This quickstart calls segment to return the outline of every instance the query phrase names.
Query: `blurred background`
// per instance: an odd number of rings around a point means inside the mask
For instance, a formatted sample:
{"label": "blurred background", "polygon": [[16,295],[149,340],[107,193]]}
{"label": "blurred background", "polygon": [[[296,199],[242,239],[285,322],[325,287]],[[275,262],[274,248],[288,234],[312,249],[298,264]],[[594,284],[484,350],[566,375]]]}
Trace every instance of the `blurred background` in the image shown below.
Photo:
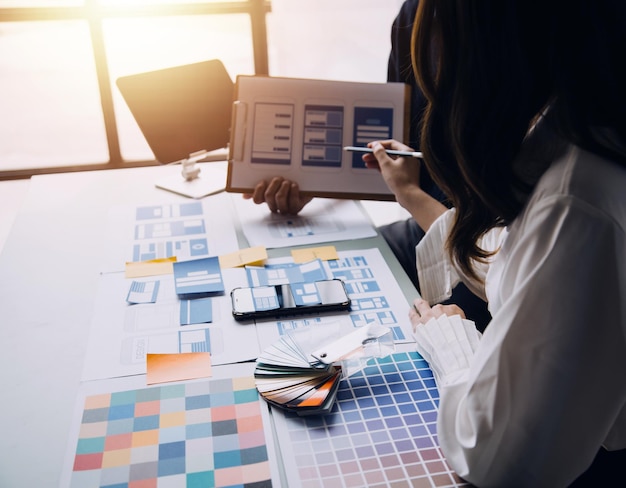
{"label": "blurred background", "polygon": [[390,28],[403,0],[126,0],[0,0],[0,179],[24,178],[36,174],[82,169],[97,169],[153,164],[154,157],[114,83],[117,77],[218,58],[222,61],[233,80],[240,74],[267,74],[281,76],[384,83],[390,44]]}

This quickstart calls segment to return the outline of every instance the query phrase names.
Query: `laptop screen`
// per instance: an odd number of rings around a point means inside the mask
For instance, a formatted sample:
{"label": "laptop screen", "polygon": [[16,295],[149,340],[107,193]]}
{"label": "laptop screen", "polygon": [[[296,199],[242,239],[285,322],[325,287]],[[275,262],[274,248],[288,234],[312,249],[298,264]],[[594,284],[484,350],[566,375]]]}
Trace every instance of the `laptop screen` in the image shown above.
{"label": "laptop screen", "polygon": [[202,62],[125,76],[118,78],[116,83],[131,112],[154,154],[157,161],[163,164],[179,161],[198,151],[210,151],[226,147],[228,145],[234,85],[220,59]]}

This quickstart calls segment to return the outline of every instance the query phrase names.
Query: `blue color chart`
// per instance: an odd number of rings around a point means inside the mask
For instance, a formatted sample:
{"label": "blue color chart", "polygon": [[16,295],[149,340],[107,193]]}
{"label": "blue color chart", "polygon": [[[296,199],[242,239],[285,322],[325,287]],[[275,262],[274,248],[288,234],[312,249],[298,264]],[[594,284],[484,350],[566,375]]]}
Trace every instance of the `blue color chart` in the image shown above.
{"label": "blue color chart", "polygon": [[287,472],[289,486],[382,487],[410,486],[414,487],[469,486],[450,469],[438,445],[436,428],[437,410],[439,395],[431,371],[426,363],[417,352],[405,352],[378,359],[370,359],[362,371],[341,380],[336,402],[330,414],[321,416],[300,417],[293,413],[273,410],[279,438],[289,444],[281,447]]}

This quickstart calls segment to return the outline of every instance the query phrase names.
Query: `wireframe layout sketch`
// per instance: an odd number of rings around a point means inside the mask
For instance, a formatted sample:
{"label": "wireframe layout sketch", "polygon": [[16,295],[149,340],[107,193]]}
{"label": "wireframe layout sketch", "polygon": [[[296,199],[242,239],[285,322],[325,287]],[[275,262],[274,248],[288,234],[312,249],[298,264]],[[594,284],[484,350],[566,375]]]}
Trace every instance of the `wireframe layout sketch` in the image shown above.
{"label": "wireframe layout sketch", "polygon": [[392,138],[403,141],[407,126],[405,119],[409,97],[408,86],[400,83],[367,83],[256,76],[238,76],[236,84],[229,152],[227,192],[249,192],[260,180],[281,176],[298,183],[301,191],[316,196],[386,200],[393,199],[379,172],[365,167],[361,154],[344,151],[344,146],[366,146],[368,142]]}

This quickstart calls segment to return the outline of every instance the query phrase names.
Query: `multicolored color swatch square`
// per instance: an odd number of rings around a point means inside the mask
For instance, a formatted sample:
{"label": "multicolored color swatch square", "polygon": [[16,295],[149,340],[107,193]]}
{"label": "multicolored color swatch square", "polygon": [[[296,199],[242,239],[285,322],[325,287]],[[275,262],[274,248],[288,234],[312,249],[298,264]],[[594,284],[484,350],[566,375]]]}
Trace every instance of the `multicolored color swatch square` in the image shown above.
{"label": "multicolored color swatch square", "polygon": [[307,488],[333,486],[344,487],[448,487],[469,486],[450,469],[438,445],[436,425],[439,396],[432,373],[424,359],[416,352],[398,352],[386,357],[368,360],[365,368],[341,381],[334,408],[328,415],[301,417],[291,412],[273,411],[278,437],[290,445],[280,445],[289,485]]}
{"label": "multicolored color swatch square", "polygon": [[271,473],[261,412],[262,404],[259,400],[253,377],[244,377],[173,384],[90,396],[86,398],[82,417],[70,485],[77,488],[92,487],[122,488],[238,486],[271,487]]}

